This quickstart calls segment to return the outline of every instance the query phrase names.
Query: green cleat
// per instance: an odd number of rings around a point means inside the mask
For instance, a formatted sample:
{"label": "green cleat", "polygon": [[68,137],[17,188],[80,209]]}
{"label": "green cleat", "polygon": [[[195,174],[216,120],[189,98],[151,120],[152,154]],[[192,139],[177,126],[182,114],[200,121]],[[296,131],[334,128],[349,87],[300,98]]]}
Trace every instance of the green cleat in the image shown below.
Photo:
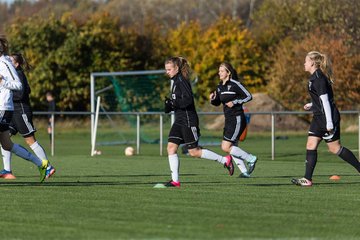
{"label": "green cleat", "polygon": [[44,180],[46,176],[47,168],[49,161],[47,160],[42,160],[42,165],[39,167],[38,167],[40,174],[40,182],[42,183]]}

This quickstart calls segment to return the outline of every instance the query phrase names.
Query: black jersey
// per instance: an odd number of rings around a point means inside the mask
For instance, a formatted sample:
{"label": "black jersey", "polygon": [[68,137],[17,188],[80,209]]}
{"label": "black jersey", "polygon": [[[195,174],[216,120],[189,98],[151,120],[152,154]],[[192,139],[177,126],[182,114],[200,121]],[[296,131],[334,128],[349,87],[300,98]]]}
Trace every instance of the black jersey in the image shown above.
{"label": "black jersey", "polygon": [[[235,80],[231,79],[227,81],[226,80],[225,84],[220,83],[217,87],[216,92],[216,98],[210,101],[212,105],[219,106],[222,102],[225,118],[239,115],[243,113],[243,104],[252,100],[252,96],[248,90],[239,82]],[[232,101],[234,105],[232,108],[225,105],[229,102]]]}
{"label": "black jersey", "polygon": [[333,92],[332,88],[331,83],[329,80],[323,73],[320,69],[317,69],[310,77],[308,85],[308,90],[311,97],[312,102],[312,106],[311,110],[313,111],[314,115],[325,115],[325,112],[324,107],[320,98],[321,95],[323,95],[327,94],[330,105],[331,113],[331,115],[334,119],[334,114],[338,112],[335,105]]}
{"label": "black jersey", "polygon": [[172,78],[173,84],[171,91],[171,98],[173,101],[175,116],[175,124],[184,125],[188,127],[194,126],[198,126],[199,122],[198,117],[194,103],[194,98],[190,82],[183,77],[180,72]]}
{"label": "black jersey", "polygon": [[16,68],[17,73],[22,84],[22,90],[18,91],[13,91],[13,98],[14,106],[16,109],[16,105],[20,103],[24,103],[25,104],[30,105],[29,94],[30,96],[31,90],[26,77],[22,69],[22,68],[17,67],[19,68]]}

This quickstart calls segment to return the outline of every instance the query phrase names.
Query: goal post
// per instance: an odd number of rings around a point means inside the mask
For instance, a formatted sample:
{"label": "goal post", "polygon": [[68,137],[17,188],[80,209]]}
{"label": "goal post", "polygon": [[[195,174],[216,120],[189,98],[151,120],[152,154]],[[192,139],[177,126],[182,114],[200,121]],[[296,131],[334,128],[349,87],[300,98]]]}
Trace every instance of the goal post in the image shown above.
{"label": "goal post", "polygon": [[[128,81],[134,81],[142,82],[134,77],[141,78],[146,78],[147,74],[149,77],[154,76],[165,79],[165,70],[144,70],[142,71],[132,71],[110,72],[92,72],[90,75],[90,96],[91,118],[91,145],[94,138],[95,128],[95,115],[96,101],[97,95],[102,94],[107,91],[118,91],[116,94],[119,98],[119,88],[123,86],[117,86],[120,84],[115,84],[116,78],[127,78],[132,79]],[[100,89],[96,82],[99,81],[99,78],[107,78],[109,79],[107,84],[102,83],[103,85]],[[133,91],[135,89],[120,89],[124,91],[129,91],[129,90]],[[152,81],[148,81],[150,85],[154,80]],[[132,100],[124,99],[127,101],[131,101]],[[169,83],[164,82],[165,85]],[[156,78],[155,82],[158,80]],[[99,107],[102,108],[102,106]]]}

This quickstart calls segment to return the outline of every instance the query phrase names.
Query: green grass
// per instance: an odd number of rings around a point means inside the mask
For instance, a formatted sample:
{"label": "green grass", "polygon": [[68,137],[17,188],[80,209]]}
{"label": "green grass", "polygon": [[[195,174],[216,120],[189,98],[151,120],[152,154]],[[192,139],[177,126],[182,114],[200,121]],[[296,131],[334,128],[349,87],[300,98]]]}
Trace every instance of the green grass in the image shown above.
{"label": "green grass", "polygon": [[[38,184],[38,172],[32,164],[14,157],[13,168],[16,180],[0,180],[1,204],[0,215],[1,236],[5,239],[359,239],[360,231],[358,220],[360,218],[359,199],[360,178],[353,168],[327,152],[325,146],[319,147],[319,161],[316,169],[313,188],[301,188],[290,184],[291,178],[302,176],[304,171],[304,149],[306,137],[290,134],[288,140],[276,140],[276,161],[271,160],[270,136],[252,135],[242,144],[243,148],[259,156],[260,160],[251,179],[236,178],[239,173],[237,168],[233,177],[229,177],[222,165],[206,160],[194,159],[181,155],[181,175],[182,187],[178,189],[153,189],[154,184],[169,180],[170,174],[166,156],[159,156],[159,145],[142,145],[141,155],[130,157],[123,156],[124,146],[110,146],[102,147],[103,155],[90,157],[90,143],[88,134],[79,132],[73,135],[61,131],[57,135],[56,156],[49,159],[57,169],[55,176],[42,184]],[[343,143],[351,149],[357,149],[357,134],[343,135]],[[335,182],[329,180],[329,175],[340,174],[342,180]],[[47,147],[47,136],[39,135],[40,142]],[[23,143],[22,138],[16,137],[14,142]],[[218,147],[211,147],[215,151],[220,152]]]}

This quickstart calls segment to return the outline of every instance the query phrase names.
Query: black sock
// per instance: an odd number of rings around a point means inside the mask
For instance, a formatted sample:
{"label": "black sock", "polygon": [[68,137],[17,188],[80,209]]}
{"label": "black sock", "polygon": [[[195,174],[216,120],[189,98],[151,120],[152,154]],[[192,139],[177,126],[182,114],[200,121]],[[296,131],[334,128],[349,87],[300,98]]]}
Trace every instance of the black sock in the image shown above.
{"label": "black sock", "polygon": [[360,163],[353,153],[348,149],[344,147],[341,147],[341,148],[337,154],[338,156],[351,165],[359,172],[360,172]]}
{"label": "black sock", "polygon": [[312,180],[312,176],[317,162],[317,150],[307,150],[306,155],[305,173],[305,175],[304,177],[309,180]]}

